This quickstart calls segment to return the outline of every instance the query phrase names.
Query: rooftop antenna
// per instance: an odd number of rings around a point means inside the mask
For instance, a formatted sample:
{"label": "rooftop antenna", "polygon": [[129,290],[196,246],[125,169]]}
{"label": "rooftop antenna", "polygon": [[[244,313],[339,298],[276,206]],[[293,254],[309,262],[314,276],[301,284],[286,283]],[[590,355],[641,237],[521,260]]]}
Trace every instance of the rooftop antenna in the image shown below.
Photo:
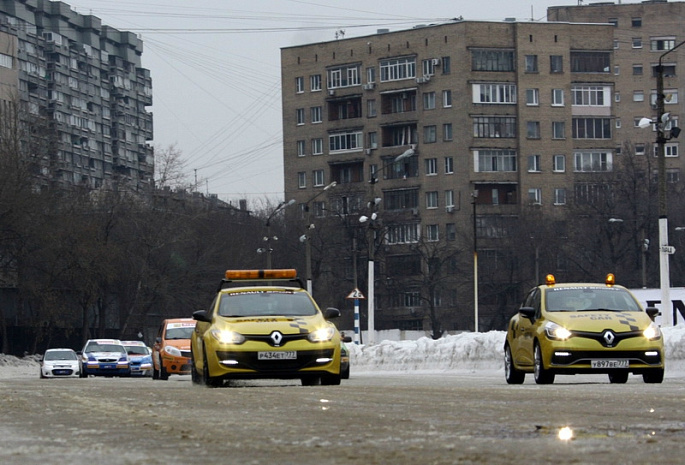
{"label": "rooftop antenna", "polygon": [[339,29],[335,31],[335,37],[336,39],[340,39],[344,38],[345,32],[345,30],[343,29]]}

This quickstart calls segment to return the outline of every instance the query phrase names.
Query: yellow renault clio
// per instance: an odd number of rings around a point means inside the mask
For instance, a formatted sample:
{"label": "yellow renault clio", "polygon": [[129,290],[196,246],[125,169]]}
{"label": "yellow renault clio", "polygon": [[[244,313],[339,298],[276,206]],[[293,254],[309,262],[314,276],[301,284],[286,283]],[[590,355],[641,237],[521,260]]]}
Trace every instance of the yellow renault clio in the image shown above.
{"label": "yellow renault clio", "polygon": [[191,337],[191,372],[193,383],[220,387],[226,380],[267,378],[282,379],[300,379],[303,385],[338,385],[341,379],[341,343],[339,331],[329,320],[340,316],[339,309],[329,308],[322,312],[292,268],[281,270],[228,270],[209,309],[195,312],[192,317],[198,321]]}
{"label": "yellow renault clio", "polygon": [[526,373],[533,373],[537,384],[553,383],[556,374],[598,373],[608,374],[610,383],[625,383],[630,373],[641,374],[645,383],[662,383],[664,376],[664,344],[660,329],[653,321],[658,312],[656,308],[643,309],[635,298],[626,288],[616,285],[614,275],[608,274],[605,283],[556,283],[553,275],[548,275],[545,284],[535,287],[530,291],[517,312],[509,321],[504,349],[505,377],[509,384],[523,384]]}

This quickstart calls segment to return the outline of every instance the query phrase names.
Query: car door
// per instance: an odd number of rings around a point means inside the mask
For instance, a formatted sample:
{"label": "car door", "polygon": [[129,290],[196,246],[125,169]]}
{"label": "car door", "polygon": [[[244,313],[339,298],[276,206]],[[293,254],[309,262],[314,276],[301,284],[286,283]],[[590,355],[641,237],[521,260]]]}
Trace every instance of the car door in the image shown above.
{"label": "car door", "polygon": [[[517,321],[512,329],[516,343],[512,350],[517,365],[522,366],[533,366],[534,323],[536,318],[530,318],[525,316],[521,313],[519,313]],[[539,315],[540,311],[540,290],[535,287],[528,295],[520,307],[532,307],[535,311],[535,315]]]}

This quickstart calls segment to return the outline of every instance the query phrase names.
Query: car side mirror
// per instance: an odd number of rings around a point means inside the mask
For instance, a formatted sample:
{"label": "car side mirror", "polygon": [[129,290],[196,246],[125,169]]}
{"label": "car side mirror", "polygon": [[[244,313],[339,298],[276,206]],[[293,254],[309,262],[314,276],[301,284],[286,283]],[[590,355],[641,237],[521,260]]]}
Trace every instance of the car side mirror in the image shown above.
{"label": "car side mirror", "polygon": [[155,341],[157,342],[155,343],[160,343],[162,342],[162,338],[158,336],[159,337],[156,337]]}
{"label": "car side mirror", "polygon": [[339,318],[341,315],[341,313],[339,309],[331,307],[328,307],[323,313],[325,319],[327,320],[335,318]]}
{"label": "car side mirror", "polygon": [[198,310],[193,313],[192,316],[196,321],[211,323],[211,318],[209,318],[206,311],[204,310]]}
{"label": "car side mirror", "polygon": [[533,320],[535,315],[535,309],[532,307],[520,307],[519,312],[522,316],[531,320]]}
{"label": "car side mirror", "polygon": [[342,342],[349,343],[353,342],[352,341],[352,337],[348,336],[344,336],[341,338]]}
{"label": "car side mirror", "polygon": [[656,320],[655,319],[660,313],[657,307],[647,307],[646,310],[646,312],[652,321]]}

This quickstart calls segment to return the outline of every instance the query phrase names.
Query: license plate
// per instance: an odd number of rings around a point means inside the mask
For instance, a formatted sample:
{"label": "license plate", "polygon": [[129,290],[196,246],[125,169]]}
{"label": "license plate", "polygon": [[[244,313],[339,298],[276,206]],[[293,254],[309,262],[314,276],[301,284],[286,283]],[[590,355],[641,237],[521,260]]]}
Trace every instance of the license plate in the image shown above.
{"label": "license plate", "polygon": [[613,368],[629,368],[629,360],[625,359],[626,360],[591,360],[591,367],[600,369]]}
{"label": "license plate", "polygon": [[258,360],[293,360],[297,358],[297,354],[296,351],[265,351],[261,352],[258,352]]}
{"label": "license plate", "polygon": [[105,364],[101,365],[102,370],[103,369],[116,369],[116,364]]}

